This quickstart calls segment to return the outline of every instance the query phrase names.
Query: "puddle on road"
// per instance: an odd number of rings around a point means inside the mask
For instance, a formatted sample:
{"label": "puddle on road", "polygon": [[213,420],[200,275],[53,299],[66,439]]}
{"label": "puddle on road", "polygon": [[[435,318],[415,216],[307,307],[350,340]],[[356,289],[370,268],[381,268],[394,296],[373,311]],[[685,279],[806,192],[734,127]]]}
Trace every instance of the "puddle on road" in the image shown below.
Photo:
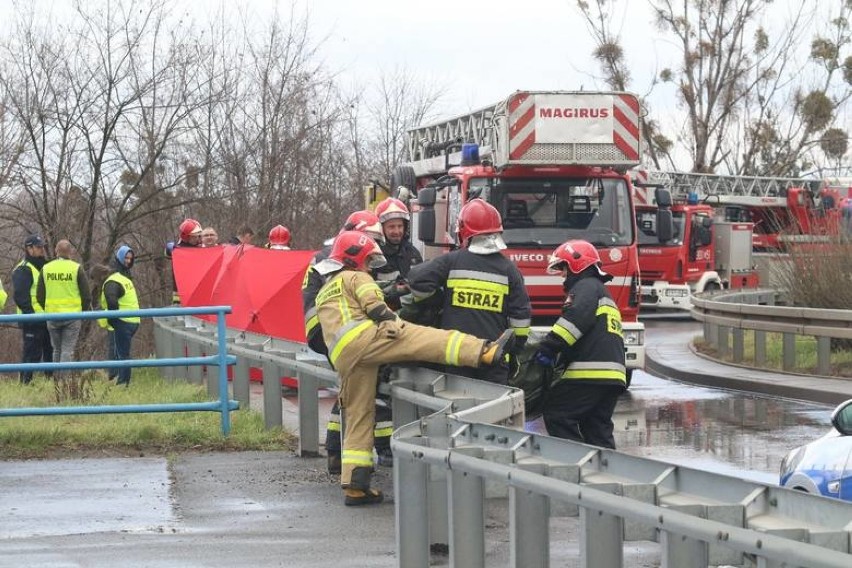
{"label": "puddle on road", "polygon": [[0,461],[0,516],[3,520],[0,539],[115,531],[160,532],[178,526],[169,495],[170,482],[165,458],[115,458],[90,460]]}
{"label": "puddle on road", "polygon": [[[629,392],[620,398],[614,417],[616,445],[619,450],[633,455],[665,461],[684,466],[776,485],[780,463],[789,450],[820,437],[830,429],[830,407],[779,399],[758,397],[747,393],[704,388],[658,378],[638,371]],[[544,422],[540,419],[527,424],[527,430],[545,433]]]}

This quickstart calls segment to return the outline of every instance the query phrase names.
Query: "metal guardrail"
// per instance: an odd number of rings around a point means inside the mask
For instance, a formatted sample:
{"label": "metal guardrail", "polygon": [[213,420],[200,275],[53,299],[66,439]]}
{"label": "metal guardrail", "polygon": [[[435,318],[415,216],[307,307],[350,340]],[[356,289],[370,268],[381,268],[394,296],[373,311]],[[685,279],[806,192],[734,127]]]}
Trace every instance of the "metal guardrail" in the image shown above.
{"label": "metal guardrail", "polygon": [[[659,541],[663,566],[693,567],[756,561],[759,566],[801,565],[815,567],[847,567],[852,565],[852,504],[772,486],[647,459],[523,431],[523,396],[520,390],[419,367],[395,367],[390,383],[395,429],[393,437],[397,556],[399,567],[429,567],[431,543],[449,543],[451,566],[486,566],[485,502],[488,497],[508,497],[511,566],[540,567],[550,566],[550,518],[558,516],[579,516],[580,564],[584,567],[622,567],[624,541]],[[283,369],[299,378],[301,454],[314,454],[318,449],[317,388],[337,383],[333,372],[311,360],[303,345],[229,331],[229,350],[246,366],[263,366],[275,379],[263,395],[280,399],[279,373]],[[201,324],[182,329],[175,323],[159,326],[160,342],[194,349],[203,348],[206,334]],[[250,348],[240,344],[254,339]]]}
{"label": "metal guardrail", "polygon": [[0,372],[37,371],[50,371],[147,367],[165,367],[177,364],[191,366],[211,365],[218,368],[215,394],[220,399],[214,402],[126,405],[71,406],[12,408],[0,409],[0,417],[47,415],[105,414],[163,412],[210,411],[221,412],[221,430],[226,437],[230,431],[230,412],[239,408],[237,402],[228,399],[227,365],[235,363],[236,359],[228,356],[225,341],[225,314],[232,310],[228,305],[198,308],[157,308],[151,309],[39,314],[0,315],[0,324],[5,323],[86,320],[127,317],[143,317],[160,318],[164,317],[215,314],[217,318],[216,328],[218,339],[213,343],[217,354],[203,357],[185,357],[164,359],[85,361],[57,363],[24,363],[0,364]]}
{"label": "metal guardrail", "polygon": [[704,323],[704,339],[715,347],[722,358],[730,355],[736,364],[745,361],[745,331],[750,330],[754,335],[754,347],[753,364],[758,367],[766,367],[766,332],[782,333],[782,369],[789,372],[796,367],[796,336],[813,336],[817,341],[817,374],[829,375],[831,366],[831,339],[852,339],[852,310],[823,309],[783,306],[783,294],[773,289],[729,291],[693,297],[693,307],[691,311],[693,318]]}

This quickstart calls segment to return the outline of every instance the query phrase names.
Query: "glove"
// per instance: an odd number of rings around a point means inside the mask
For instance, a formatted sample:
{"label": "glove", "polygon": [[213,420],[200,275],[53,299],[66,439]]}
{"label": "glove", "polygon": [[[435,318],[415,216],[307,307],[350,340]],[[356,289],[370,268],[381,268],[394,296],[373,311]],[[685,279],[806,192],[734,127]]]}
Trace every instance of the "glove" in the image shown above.
{"label": "glove", "polygon": [[112,327],[114,329],[115,329],[119,320],[118,318],[108,318],[107,321],[110,327]]}
{"label": "glove", "polygon": [[533,361],[538,365],[545,366],[552,366],[556,357],[556,355],[551,351],[547,349],[542,348],[537,351],[533,357]]}

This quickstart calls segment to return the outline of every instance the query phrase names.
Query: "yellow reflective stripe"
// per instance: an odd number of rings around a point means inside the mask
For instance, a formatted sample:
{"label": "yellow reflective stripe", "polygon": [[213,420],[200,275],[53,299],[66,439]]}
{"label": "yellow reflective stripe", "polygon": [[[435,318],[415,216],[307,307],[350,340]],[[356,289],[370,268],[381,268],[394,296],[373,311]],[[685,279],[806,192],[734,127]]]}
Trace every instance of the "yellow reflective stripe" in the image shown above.
{"label": "yellow reflective stripe", "polygon": [[570,346],[574,345],[577,340],[573,334],[565,328],[559,325],[555,324],[552,329],[552,332],[559,336],[561,338]]}
{"label": "yellow reflective stripe", "polygon": [[530,327],[528,326],[526,327],[513,327],[514,332],[517,337],[528,337],[530,333]]}
{"label": "yellow reflective stripe", "polygon": [[343,450],[342,455],[342,464],[349,464],[359,466],[373,466],[373,455],[372,450],[367,451],[359,450]]}
{"label": "yellow reflective stripe", "polygon": [[509,291],[509,285],[472,279],[448,279],[446,286],[449,288],[470,288],[498,293],[508,295]]}
{"label": "yellow reflective stripe", "polygon": [[349,306],[345,299],[341,297],[338,301],[338,310],[341,316],[342,320],[341,324],[347,324],[352,320],[351,313]]}
{"label": "yellow reflective stripe", "polygon": [[606,305],[602,305],[597,308],[596,312],[596,316],[605,314],[613,317],[617,317],[620,319],[621,315],[619,310],[614,307]]}
{"label": "yellow reflective stripe", "polygon": [[374,325],[373,322],[368,320],[363,322],[346,332],[335,344],[330,354],[330,358],[333,365],[336,365],[336,361],[339,356],[341,351],[366,329]]}
{"label": "yellow reflective stripe", "polygon": [[358,287],[355,291],[356,297],[360,299],[364,295],[370,292],[375,292],[380,298],[382,295],[381,290],[378,285],[374,282],[370,282],[362,285]]}
{"label": "yellow reflective stripe", "polygon": [[341,430],[341,425],[339,421],[332,421],[330,420],[327,424],[327,431],[338,432],[342,431]]}
{"label": "yellow reflective stripe", "polygon": [[445,352],[445,360],[447,364],[458,366],[461,345],[463,337],[461,332],[453,331],[449,340],[448,340]]}
{"label": "yellow reflective stripe", "polygon": [[381,428],[374,428],[374,437],[388,437],[392,435],[393,431],[393,427],[385,427]]}
{"label": "yellow reflective stripe", "polygon": [[624,371],[618,370],[612,370],[602,369],[598,370],[586,369],[567,369],[562,375],[562,379],[593,379],[618,380],[626,382],[626,375]]}
{"label": "yellow reflective stripe", "polygon": [[319,324],[319,320],[318,315],[314,315],[306,321],[305,325],[306,335],[310,335],[311,331],[316,328]]}

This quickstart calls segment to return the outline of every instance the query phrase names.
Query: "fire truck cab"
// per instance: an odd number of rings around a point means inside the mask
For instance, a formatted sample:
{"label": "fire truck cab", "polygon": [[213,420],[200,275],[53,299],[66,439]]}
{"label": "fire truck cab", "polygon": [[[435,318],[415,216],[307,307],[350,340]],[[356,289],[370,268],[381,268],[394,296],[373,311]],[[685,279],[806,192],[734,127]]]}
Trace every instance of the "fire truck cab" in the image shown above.
{"label": "fire truck cab", "polygon": [[568,239],[586,239],[598,248],[605,270],[615,278],[608,285],[622,315],[628,373],[644,366],[644,325],[637,321],[639,273],[631,181],[625,172],[639,159],[639,103],[635,95],[625,93],[517,92],[506,100],[462,117],[408,131],[409,162],[395,169],[390,187],[404,186],[409,193],[412,216],[412,241],[427,260],[457,247],[456,229],[459,212],[468,199],[481,198],[495,206],[502,215],[507,257],[517,265],[524,276],[532,304],[534,326],[548,329],[560,314],[564,299],[561,277],[548,275],[545,270],[550,252]]}
{"label": "fire truck cab", "polygon": [[752,223],[719,221],[714,219],[715,209],[706,204],[700,203],[697,194],[693,193],[673,199],[669,191],[663,187],[651,185],[634,185],[639,241],[639,261],[642,278],[641,301],[643,307],[659,309],[690,310],[692,294],[730,288],[757,287],[758,273],[752,263]]}

